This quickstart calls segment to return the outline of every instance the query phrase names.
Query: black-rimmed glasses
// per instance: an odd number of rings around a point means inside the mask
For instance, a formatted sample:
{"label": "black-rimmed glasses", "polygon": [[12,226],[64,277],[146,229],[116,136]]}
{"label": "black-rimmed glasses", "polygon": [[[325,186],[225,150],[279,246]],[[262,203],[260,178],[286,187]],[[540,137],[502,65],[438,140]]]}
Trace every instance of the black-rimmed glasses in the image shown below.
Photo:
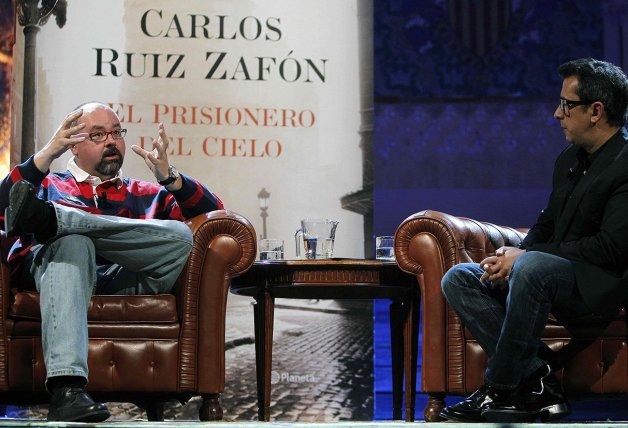
{"label": "black-rimmed glasses", "polygon": [[106,141],[110,134],[114,140],[120,140],[124,138],[128,129],[118,129],[109,132],[103,131],[98,131],[88,134],[91,141],[98,143]]}
{"label": "black-rimmed glasses", "polygon": [[577,106],[588,105],[594,103],[590,101],[581,101],[569,100],[563,97],[560,97],[560,104],[561,110],[563,114],[566,118],[570,116],[570,110],[576,107]]}

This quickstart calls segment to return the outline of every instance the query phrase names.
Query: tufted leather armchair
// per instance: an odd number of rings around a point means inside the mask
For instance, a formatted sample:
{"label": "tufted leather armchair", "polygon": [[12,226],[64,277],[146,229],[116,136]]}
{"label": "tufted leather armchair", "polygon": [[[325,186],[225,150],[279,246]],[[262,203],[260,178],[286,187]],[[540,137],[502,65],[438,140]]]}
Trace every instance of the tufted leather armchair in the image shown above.
{"label": "tufted leather armchair", "polygon": [[[515,246],[524,238],[526,230],[505,227],[427,210],[412,215],[403,221],[396,231],[395,252],[397,262],[402,270],[416,275],[420,288],[422,307],[421,317],[423,338],[422,347],[421,391],[429,394],[424,414],[425,421],[438,421],[446,395],[469,395],[482,385],[486,356],[480,347],[445,300],[441,292],[441,278],[450,267],[463,262],[477,262],[494,253],[496,249],[504,245]],[[585,397],[596,394],[619,395],[628,393],[628,333],[625,306],[623,311],[615,317],[607,319],[587,318],[570,325],[562,325],[550,316],[542,339],[555,352],[551,363],[556,369],[569,398]]]}
{"label": "tufted leather armchair", "polygon": [[[199,411],[199,420],[221,420],[222,414],[219,397],[225,386],[225,316],[227,297],[231,278],[248,270],[256,257],[256,234],[248,220],[233,212],[223,210],[197,216],[187,222],[193,232],[194,242],[190,257],[176,284],[172,294],[143,296],[93,296],[88,314],[89,326],[89,375],[88,391],[98,401],[131,402],[146,410],[149,420],[163,420],[163,402],[174,399],[183,402],[194,396],[202,396],[203,402]],[[47,403],[50,398],[44,387],[45,369],[42,352],[38,292],[20,290],[19,284],[11,284],[5,258],[11,241],[2,232],[0,239],[2,246],[2,263],[0,267],[0,306],[1,310],[0,343],[0,403],[18,405]]]}

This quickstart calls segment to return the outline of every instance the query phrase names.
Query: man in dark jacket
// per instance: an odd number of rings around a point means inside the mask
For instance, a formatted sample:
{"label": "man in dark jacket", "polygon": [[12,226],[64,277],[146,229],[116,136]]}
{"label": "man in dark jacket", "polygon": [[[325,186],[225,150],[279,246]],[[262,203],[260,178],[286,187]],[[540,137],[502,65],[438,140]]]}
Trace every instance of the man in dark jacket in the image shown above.
{"label": "man in dark jacket", "polygon": [[479,264],[465,263],[453,267],[443,278],[442,287],[445,297],[489,357],[482,387],[462,402],[447,407],[440,413],[443,418],[462,421],[516,422],[557,419],[570,414],[570,406],[549,365],[549,350],[540,340],[550,312],[564,322],[587,315],[616,313],[628,294],[628,184],[628,131],[624,128],[628,106],[628,79],[621,69],[610,63],[589,59],[577,59],[561,65],[558,69],[563,81],[559,104],[554,113],[570,145],[559,156],[555,164],[551,195],[546,207],[519,247],[502,247]]}

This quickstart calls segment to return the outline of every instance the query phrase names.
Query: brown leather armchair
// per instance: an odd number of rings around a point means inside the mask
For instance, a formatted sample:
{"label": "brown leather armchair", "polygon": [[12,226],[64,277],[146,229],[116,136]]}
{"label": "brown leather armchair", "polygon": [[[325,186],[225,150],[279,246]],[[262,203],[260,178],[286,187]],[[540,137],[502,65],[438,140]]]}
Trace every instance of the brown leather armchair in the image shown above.
{"label": "brown leather armchair", "polygon": [[[131,402],[146,410],[149,420],[163,420],[163,402],[175,399],[183,403],[194,396],[202,396],[203,402],[199,411],[199,420],[221,420],[222,414],[219,397],[225,386],[225,316],[227,297],[231,278],[247,271],[256,258],[256,233],[248,220],[233,212],[223,210],[197,216],[187,222],[193,232],[194,242],[190,257],[171,294],[144,296],[94,296],[88,313],[89,327],[89,375],[88,391],[96,400],[116,402]],[[0,237],[2,248],[2,263],[0,267],[0,305],[2,317],[0,332],[0,403],[18,405],[47,403],[50,398],[44,387],[45,371],[42,349],[38,292],[19,290],[19,284],[11,284],[5,258],[11,241],[2,233]]]}
{"label": "brown leather armchair", "polygon": [[[402,270],[416,275],[420,288],[422,307],[421,317],[423,338],[422,349],[421,391],[428,394],[428,402],[424,412],[425,421],[437,421],[446,395],[468,395],[481,386],[486,362],[486,355],[445,300],[441,292],[441,278],[450,267],[463,262],[477,262],[494,253],[497,248],[506,245],[516,246],[524,237],[526,230],[510,228],[427,210],[412,215],[403,221],[396,231],[395,242],[396,260]],[[551,317],[545,329],[543,339],[555,353],[552,365],[559,368],[557,373],[570,399],[598,394],[619,395],[628,393],[628,332],[625,305],[624,310],[615,317],[608,319],[588,318],[567,326],[560,324]]]}

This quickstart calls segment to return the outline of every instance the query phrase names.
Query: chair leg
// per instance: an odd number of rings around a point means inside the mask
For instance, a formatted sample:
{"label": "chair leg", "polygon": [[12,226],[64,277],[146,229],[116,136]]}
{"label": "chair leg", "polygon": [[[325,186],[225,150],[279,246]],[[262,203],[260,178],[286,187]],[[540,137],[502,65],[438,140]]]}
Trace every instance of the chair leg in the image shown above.
{"label": "chair leg", "polygon": [[200,421],[215,421],[222,420],[223,416],[223,410],[220,404],[219,397],[220,397],[220,393],[214,393],[212,394],[203,394],[202,397],[203,402],[199,410],[199,417]]}
{"label": "chair leg", "polygon": [[146,404],[145,409],[147,416],[148,421],[164,421],[164,407],[165,407],[163,402],[153,402]]}
{"label": "chair leg", "polygon": [[445,404],[445,393],[428,393],[428,401],[426,406],[424,410],[424,420],[427,422],[438,422],[444,420],[439,415]]}

